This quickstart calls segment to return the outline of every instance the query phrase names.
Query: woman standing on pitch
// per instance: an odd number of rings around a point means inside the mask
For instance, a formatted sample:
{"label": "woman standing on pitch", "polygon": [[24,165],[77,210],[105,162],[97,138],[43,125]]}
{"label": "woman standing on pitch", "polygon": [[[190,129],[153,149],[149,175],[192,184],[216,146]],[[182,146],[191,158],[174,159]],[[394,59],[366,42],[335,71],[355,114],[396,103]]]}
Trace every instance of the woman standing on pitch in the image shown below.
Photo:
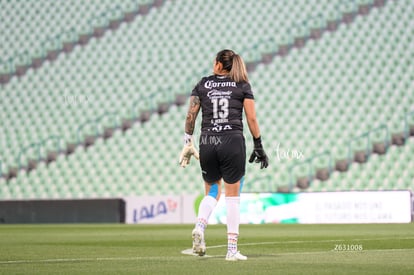
{"label": "woman standing on pitch", "polygon": [[[226,259],[230,261],[244,260],[248,259],[237,250],[237,242],[239,233],[240,207],[240,193],[243,185],[245,172],[246,151],[243,130],[242,114],[244,109],[249,129],[253,137],[254,149],[248,162],[261,162],[261,168],[266,168],[268,164],[268,158],[262,146],[260,133],[255,111],[254,99],[248,79],[246,68],[243,59],[231,50],[226,50],[219,51],[215,59],[213,69],[214,75],[202,78],[192,91],[185,125],[184,146],[180,156],[180,163],[183,168],[188,164],[192,155],[198,159],[200,157],[200,164],[205,185],[205,196],[201,202],[195,227],[192,232],[193,244],[193,252],[201,256],[205,254],[206,248],[204,238],[204,231],[207,226],[208,220],[221,195],[221,181],[224,180],[226,197],[228,248]],[[193,145],[192,139],[196,118],[201,107],[202,117],[201,134],[199,144],[200,156]]]}

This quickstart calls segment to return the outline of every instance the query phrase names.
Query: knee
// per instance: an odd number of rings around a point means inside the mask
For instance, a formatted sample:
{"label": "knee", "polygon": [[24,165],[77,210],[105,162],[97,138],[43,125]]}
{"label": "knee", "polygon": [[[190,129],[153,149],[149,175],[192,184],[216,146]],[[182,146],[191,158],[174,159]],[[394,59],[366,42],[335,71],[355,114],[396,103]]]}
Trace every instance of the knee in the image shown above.
{"label": "knee", "polygon": [[229,183],[226,184],[225,191],[226,197],[235,197],[239,196],[240,182],[236,182],[236,183],[229,184]]}
{"label": "knee", "polygon": [[219,186],[217,183],[215,183],[211,185],[209,191],[207,195],[212,197],[216,199],[218,201],[220,197]]}

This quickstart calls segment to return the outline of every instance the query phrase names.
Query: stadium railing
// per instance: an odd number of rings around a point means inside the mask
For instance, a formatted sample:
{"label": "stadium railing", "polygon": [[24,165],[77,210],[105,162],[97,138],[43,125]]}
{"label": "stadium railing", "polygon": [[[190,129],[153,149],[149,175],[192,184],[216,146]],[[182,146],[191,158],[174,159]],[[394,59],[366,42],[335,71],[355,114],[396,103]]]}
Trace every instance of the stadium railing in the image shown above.
{"label": "stadium railing", "polygon": [[29,54],[29,50],[23,50],[19,53],[5,60],[0,60],[0,85],[6,85],[15,74],[20,77],[24,75],[29,67],[39,68],[46,59],[55,60],[60,52],[64,51],[67,53],[73,49],[74,44],[79,43],[83,45],[87,43],[92,36],[97,37],[101,37],[107,29],[116,29],[122,21],[130,22],[137,14],[147,14],[150,9],[154,7],[160,7],[166,0],[141,1],[137,0],[130,0],[124,3],[124,11],[119,4],[117,5],[108,7],[102,12],[88,19],[85,25],[78,26],[78,32],[75,27],[71,27],[59,34],[52,34],[46,39],[41,42],[39,47],[32,50],[33,54]]}
{"label": "stadium railing", "polygon": [[[381,125],[349,140],[347,145],[348,149],[347,158],[345,161],[344,165],[338,165],[338,161],[343,161],[338,159],[335,168],[338,171],[343,172],[347,171],[352,162],[363,163],[367,162],[372,153],[381,154],[385,154],[392,143],[388,126],[385,124],[381,124]],[[325,151],[325,152],[312,156],[308,159],[294,164],[289,167],[290,182],[289,185],[289,191],[292,191],[296,184],[299,188],[304,189],[309,186],[314,178],[317,178],[321,180],[327,180],[334,169],[333,161],[334,157],[330,151]],[[329,157],[329,161],[325,168],[328,172],[326,177],[319,177],[315,174],[315,170],[312,165],[314,160],[323,156]],[[408,117],[414,116],[414,111],[406,113],[405,118],[405,127],[404,131],[406,140],[410,136],[414,136],[414,131],[410,131],[414,126],[414,124],[408,124]],[[308,172],[300,178],[294,176],[295,169],[301,166],[307,166]],[[383,133],[383,139],[380,141],[375,143],[371,142],[371,137],[376,133]],[[363,141],[362,147],[358,147],[359,150],[355,150],[354,144],[359,142]],[[376,147],[379,143],[382,147]],[[394,145],[400,145],[399,143]]]}
{"label": "stadium railing", "polygon": [[[414,110],[410,112],[409,112],[405,115],[405,119],[404,121],[405,125],[404,134],[406,140],[410,135],[414,135]],[[411,121],[413,122],[410,122]]]}
{"label": "stadium railing", "polygon": [[[148,109],[153,110],[154,110],[156,105],[154,99],[155,95],[150,95],[145,99],[149,104],[150,108]],[[262,48],[258,45],[254,45],[252,48],[253,55],[254,55]],[[79,130],[78,132],[78,142],[80,143],[82,139],[79,139]],[[274,42],[272,41],[274,40],[270,39],[266,41],[270,43],[267,44],[272,44],[269,42]],[[139,106],[134,105],[132,109],[136,110],[137,109],[135,108]],[[89,122],[84,122],[87,124],[92,123],[91,121],[87,121]],[[135,111],[132,112],[135,113]],[[97,127],[96,124],[95,126]],[[93,129],[92,132],[94,131]],[[259,56],[258,54],[257,56]],[[117,126],[119,126],[118,124]],[[168,93],[167,94],[168,96]],[[96,131],[96,128],[95,129]]]}

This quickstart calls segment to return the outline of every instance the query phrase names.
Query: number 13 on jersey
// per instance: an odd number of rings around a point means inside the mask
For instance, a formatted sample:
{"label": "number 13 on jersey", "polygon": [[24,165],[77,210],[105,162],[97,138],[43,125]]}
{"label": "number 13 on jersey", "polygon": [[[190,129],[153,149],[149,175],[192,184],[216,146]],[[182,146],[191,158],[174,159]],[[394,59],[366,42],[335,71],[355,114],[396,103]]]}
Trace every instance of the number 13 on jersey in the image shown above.
{"label": "number 13 on jersey", "polygon": [[213,105],[213,118],[216,119],[221,118],[219,119],[224,119],[228,118],[229,112],[229,100],[226,98],[212,98],[211,101]]}

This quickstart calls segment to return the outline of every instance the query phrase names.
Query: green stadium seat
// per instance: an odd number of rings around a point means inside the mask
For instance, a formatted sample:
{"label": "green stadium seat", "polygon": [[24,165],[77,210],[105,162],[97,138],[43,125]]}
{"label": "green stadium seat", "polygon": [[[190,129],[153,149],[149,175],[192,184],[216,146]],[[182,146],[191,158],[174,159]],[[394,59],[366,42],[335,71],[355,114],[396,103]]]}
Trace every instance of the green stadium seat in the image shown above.
{"label": "green stadium seat", "polygon": [[[326,27],[327,21],[340,19],[342,14],[338,12],[338,1],[303,1],[296,3],[287,0],[262,3],[247,1],[241,5],[234,1],[224,2],[221,6],[199,0],[190,3],[166,1],[162,9],[155,10],[97,39],[93,38],[85,47],[75,46],[70,55],[61,55],[53,62],[47,62],[38,70],[29,70],[25,76],[18,80],[14,78],[2,88],[5,105],[0,118],[4,121],[10,149],[0,148],[6,167],[12,166],[21,147],[58,134],[67,142],[77,142],[77,129],[84,122],[94,120],[107,112],[115,112],[122,118],[134,118],[133,103],[153,95],[154,104],[171,102],[177,94],[190,92],[194,84],[210,64],[218,48],[230,45],[248,61],[260,61],[263,53],[276,52],[279,46],[293,41],[294,37],[309,34],[313,28]],[[391,133],[402,132],[404,114],[412,110],[414,100],[409,90],[412,86],[413,79],[410,47],[414,34],[407,26],[413,23],[409,12],[414,9],[411,1],[388,1],[383,8],[372,9],[368,15],[356,17],[352,24],[340,24],[336,32],[325,32],[319,40],[306,40],[306,45],[299,49],[293,48],[286,57],[277,56],[268,64],[261,64],[249,75],[256,93],[259,120],[264,133],[264,143],[275,159],[275,141],[279,141],[287,148],[299,148],[307,158],[327,150],[331,151],[334,162],[348,157],[348,140],[381,124],[386,124]],[[105,141],[99,139],[86,151],[78,147],[73,155],[59,159],[56,163],[26,175],[16,190],[7,188],[11,196],[56,197],[77,197],[177,193],[181,190],[190,193],[200,191],[200,171],[196,163],[184,171],[179,169],[176,160],[181,146],[170,146],[180,143],[186,108],[171,107],[163,116],[154,116],[144,125],[136,125],[125,133],[116,130],[113,137]],[[14,56],[11,50],[18,41],[34,41],[30,56],[45,56],[45,50],[35,45],[58,36],[60,42],[76,40],[76,34],[93,32],[89,22],[92,17],[95,25],[105,25],[120,15],[120,11],[137,12],[138,5],[151,4],[151,1],[136,2],[130,1],[94,1],[87,4],[72,0],[61,7],[54,5],[41,9],[43,0],[38,3],[8,2],[4,7],[19,19],[31,5],[37,5],[41,12],[33,18],[39,23],[28,28],[25,21],[16,26],[9,22],[6,31],[5,57]],[[352,188],[343,181],[354,180],[358,189],[382,188],[381,183],[373,186],[373,172],[362,170],[352,165],[346,174],[333,173],[328,182],[314,180],[309,187],[314,190],[337,190]],[[257,189],[288,186],[290,182],[289,168],[292,162],[282,161],[265,172],[270,183],[259,179],[263,176],[257,167],[248,164],[247,173],[254,184],[250,188]],[[372,4],[372,0],[361,0],[339,5],[340,12],[353,12],[361,5]],[[387,188],[399,188],[405,181],[395,174],[385,179]],[[61,95],[90,97],[87,103],[77,98],[69,104]],[[326,159],[320,158],[313,163],[312,171],[325,165]],[[226,18],[228,28],[221,28],[223,23],[208,19],[213,17]],[[407,166],[389,168],[410,176]],[[25,193],[20,190],[23,183],[34,187]],[[27,33],[10,33],[10,29],[28,29]],[[206,33],[200,40],[194,39],[201,28]],[[307,175],[307,167],[298,168],[298,175]],[[136,109],[150,106],[150,101],[144,100]],[[194,11],[207,6],[201,18]],[[17,60],[24,63],[29,59],[24,53]],[[259,21],[253,19],[255,13],[264,17]],[[155,187],[171,181],[163,190]],[[355,148],[363,149],[365,144],[361,141]],[[218,37],[229,37],[228,41],[221,41]],[[378,133],[371,142],[382,138]],[[371,156],[370,161],[378,162],[377,157]],[[188,18],[179,15],[192,12]],[[175,182],[179,182],[178,188],[170,186]],[[159,168],[154,158],[161,159]],[[247,138],[248,151],[252,147]],[[320,14],[324,20],[320,20],[315,14]],[[189,26],[189,20],[198,22]],[[245,20],[249,15],[253,20]],[[20,45],[32,45],[28,42]]]}

